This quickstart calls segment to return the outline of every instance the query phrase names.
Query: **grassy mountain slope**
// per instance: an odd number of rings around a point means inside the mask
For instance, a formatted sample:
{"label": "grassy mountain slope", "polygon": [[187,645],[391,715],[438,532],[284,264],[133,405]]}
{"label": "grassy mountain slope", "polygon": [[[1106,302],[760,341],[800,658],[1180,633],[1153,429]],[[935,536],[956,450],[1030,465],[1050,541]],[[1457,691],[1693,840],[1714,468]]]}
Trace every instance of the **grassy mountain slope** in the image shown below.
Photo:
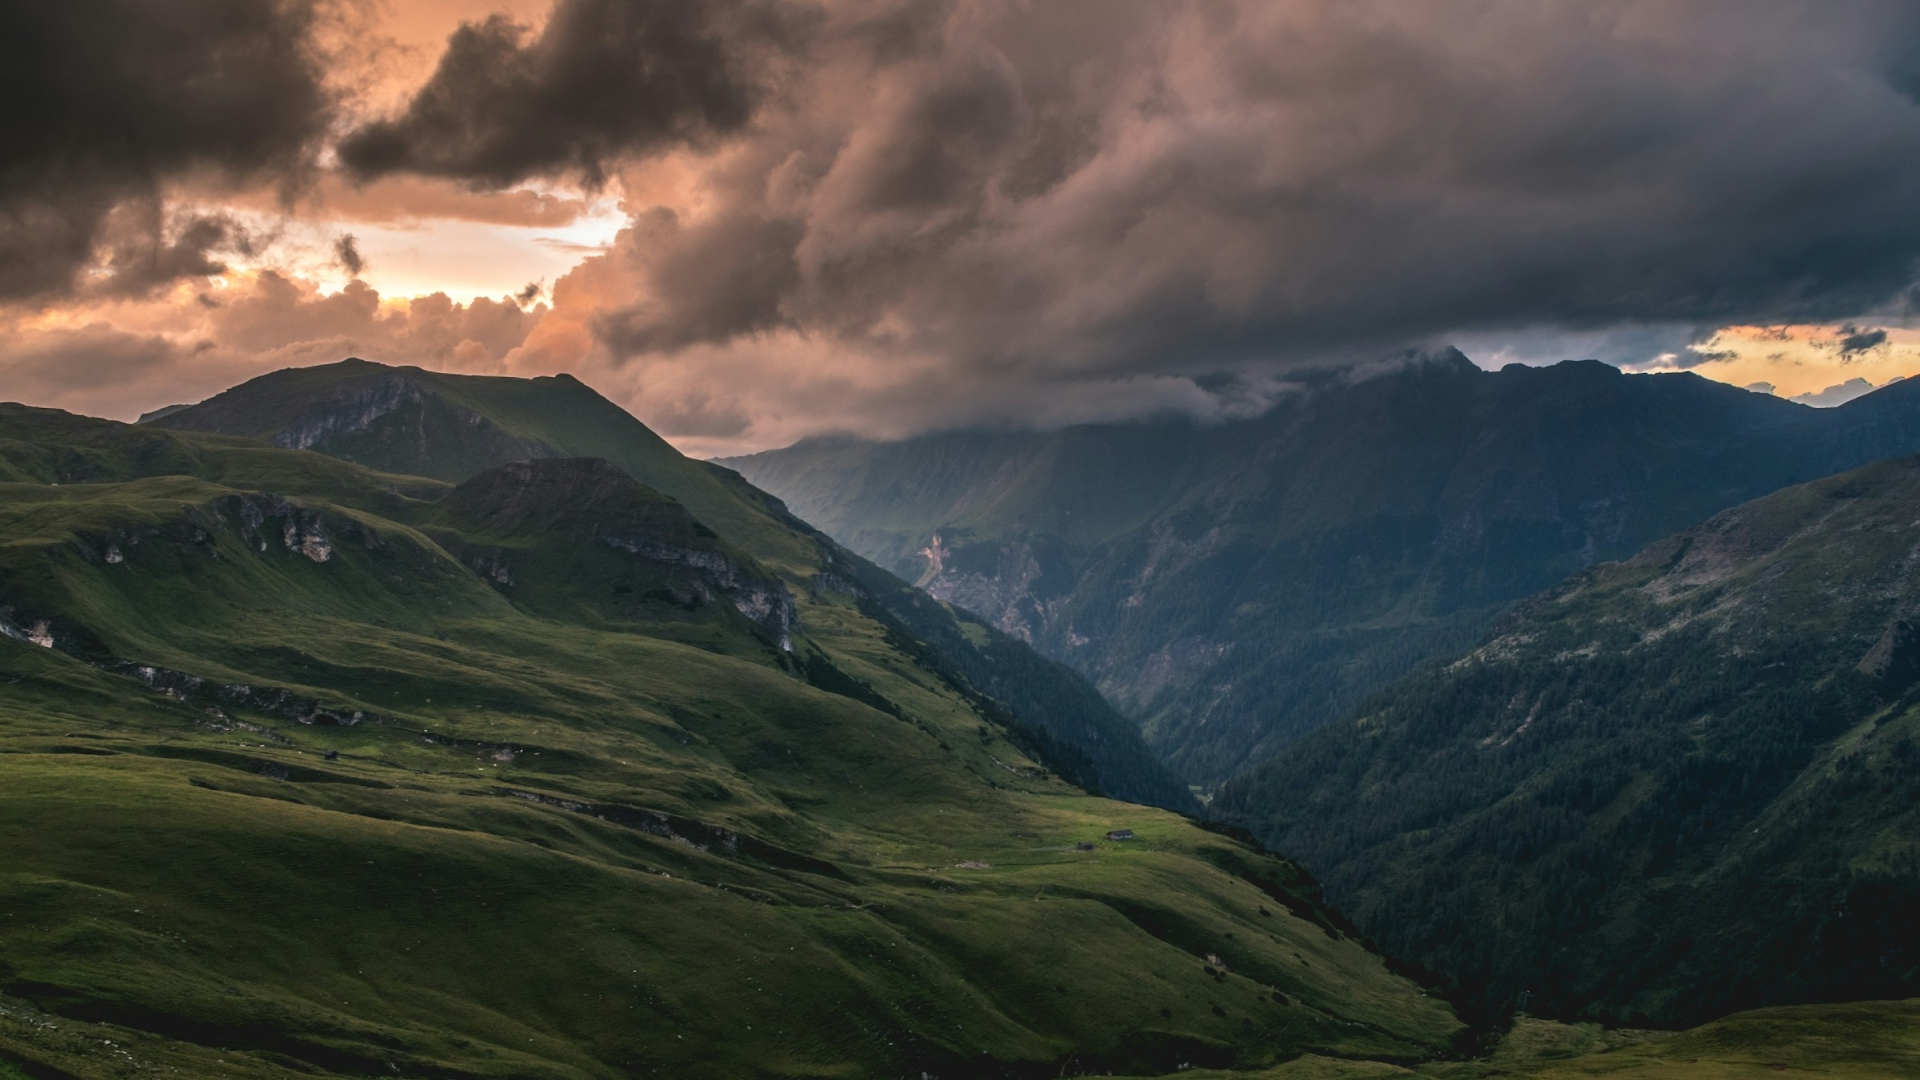
{"label": "grassy mountain slope", "polygon": [[828,439],[726,462],[810,520],[894,572],[1071,662],[1143,724],[1150,743],[1192,781],[1214,783],[1345,710],[1426,659],[1469,647],[1506,606],[1597,560],[1626,557],[1654,539],[1769,491],[1920,447],[1920,386],[1897,385],[1836,410],[1817,410],[1686,375],[1628,375],[1594,362],[1483,372],[1455,354],[1363,380],[1322,376],[1260,418],[1210,426],[1175,421],[1086,426],[1042,434],[965,432],[880,444]]}
{"label": "grassy mountain slope", "polygon": [[[1411,1060],[1443,1051],[1460,1027],[1451,1014],[1344,931],[1298,868],[1166,812],[1085,795],[1027,755],[1007,715],[962,676],[925,664],[845,589],[809,596],[784,648],[740,593],[774,580],[741,546],[594,462],[552,461],[483,474],[450,492],[314,455],[8,408],[0,411],[6,445],[133,466],[89,481],[0,483],[0,1059],[37,1076],[421,1076],[462,1077],[1048,1075],[1079,1068],[1167,1071],[1182,1063],[1260,1065],[1302,1052]],[[651,573],[672,601],[622,606],[617,588]],[[608,554],[650,565],[609,570]],[[219,482],[171,470],[222,470]]]}
{"label": "grassy mountain slope", "polygon": [[311,449],[373,468],[460,482],[505,463],[530,458],[598,458],[685,505],[690,512],[791,585],[802,613],[817,595],[847,586],[881,599],[865,612],[904,633],[902,618],[916,623],[915,636],[939,635],[951,662],[978,675],[1016,660],[1021,667],[1021,720],[1034,729],[1033,741],[1077,761],[1073,778],[1115,796],[1187,811],[1195,806],[1186,788],[1147,750],[1136,729],[1065,666],[1023,654],[1026,647],[997,631],[964,631],[953,612],[902,609],[891,600],[907,596],[886,574],[854,569],[859,561],[730,470],[684,457],[628,413],[569,376],[523,379],[450,375],[350,359],[336,364],[272,372],[141,427],[240,436],[288,447]]}
{"label": "grassy mountain slope", "polygon": [[364,509],[390,508],[405,501],[436,500],[452,485],[420,476],[379,474],[360,466],[286,454],[252,439],[203,435],[188,437],[45,409],[0,402],[0,482],[60,485],[139,477],[190,476],[218,483],[232,480],[242,486],[268,487],[289,495],[328,494]]}
{"label": "grassy mountain slope", "polygon": [[1250,1073],[1197,1070],[1182,1075],[1195,1080],[1361,1080],[1431,1077],[1441,1080],[1481,1080],[1484,1076],[1562,1080],[1612,1078],[1619,1080],[1772,1080],[1779,1077],[1823,1077],[1844,1080],[1894,1080],[1920,1074],[1920,1001],[1773,1008],[1738,1014],[1685,1031],[1607,1030],[1592,1024],[1565,1024],[1522,1016],[1484,1056],[1469,1061],[1432,1063],[1412,1067],[1306,1056],[1274,1068]]}
{"label": "grassy mountain slope", "polygon": [[1779,492],[1656,543],[1626,562],[1596,566],[1522,606],[1466,658],[1416,674],[1225,787],[1214,806],[1325,876],[1331,896],[1393,951],[1446,973],[1490,1012],[1529,998],[1539,1013],[1687,1022],[1765,1004],[1913,995],[1920,981],[1920,679],[1920,458],[1898,458]]}
{"label": "grassy mountain slope", "polygon": [[153,428],[240,436],[284,447],[314,450],[379,470],[458,482],[506,462],[539,457],[590,457],[608,460],[632,477],[685,503],[696,516],[774,564],[808,568],[818,558],[809,543],[790,528],[780,507],[730,471],[685,457],[627,412],[568,375],[526,379],[445,374],[351,358],[335,364],[279,370],[249,381],[204,401],[150,421]]}

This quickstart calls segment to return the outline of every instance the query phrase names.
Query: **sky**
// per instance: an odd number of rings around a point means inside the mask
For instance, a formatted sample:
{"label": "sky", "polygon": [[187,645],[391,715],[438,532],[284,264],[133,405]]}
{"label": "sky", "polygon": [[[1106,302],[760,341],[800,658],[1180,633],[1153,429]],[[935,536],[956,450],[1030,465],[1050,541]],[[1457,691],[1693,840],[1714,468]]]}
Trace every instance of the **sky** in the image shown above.
{"label": "sky", "polygon": [[575,373],[692,454],[736,454],[830,432],[886,437],[978,424],[1042,426],[1179,412],[1212,419],[1258,414],[1302,367],[1355,366],[1454,344],[1485,367],[1595,357],[1635,371],[1682,371],[1825,405],[1920,370],[1920,5],[1904,0],[945,0],[73,0],[0,9],[0,399],[121,418],[206,396],[260,372],[348,357],[483,374]]}

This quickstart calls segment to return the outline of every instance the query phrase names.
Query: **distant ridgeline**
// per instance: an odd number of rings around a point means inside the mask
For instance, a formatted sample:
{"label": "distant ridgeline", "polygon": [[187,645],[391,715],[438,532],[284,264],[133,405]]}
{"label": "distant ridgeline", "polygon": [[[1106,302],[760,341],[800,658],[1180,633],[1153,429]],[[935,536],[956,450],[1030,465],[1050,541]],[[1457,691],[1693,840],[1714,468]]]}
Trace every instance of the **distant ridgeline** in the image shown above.
{"label": "distant ridgeline", "polygon": [[960,432],[887,443],[824,439],[725,462],[859,553],[1083,671],[1117,704],[1142,722],[1149,744],[1190,781],[1213,784],[1346,711],[1360,698],[1429,660],[1469,647],[1508,605],[1596,561],[1624,558],[1654,539],[1772,490],[1920,448],[1920,382],[1897,384],[1833,410],[1819,410],[1684,374],[1630,375],[1596,361],[1485,372],[1455,353],[1373,376],[1303,375],[1301,391],[1257,419],[1214,425],[1169,421],[1080,426],[1047,433]]}
{"label": "distant ridgeline", "polygon": [[1427,1060],[1448,1053],[1463,1029],[1448,1004],[1400,976],[1323,903],[1299,867],[1170,812],[1089,795],[1067,779],[1184,806],[1184,795],[1083,679],[835,548],[728,471],[687,460],[574,380],[465,379],[357,362],[270,376],[142,427],[0,404],[0,1077],[603,1077],[1042,1076],[1270,1065],[1309,1053],[1344,1059]]}
{"label": "distant ridgeline", "polygon": [[1920,457],[1904,457],[1790,488],[1724,512],[1618,563],[1597,566],[1524,603],[1470,654],[1407,678],[1223,788],[1213,806],[1321,874],[1334,901],[1391,952],[1444,973],[1480,1012],[1497,1013],[1525,1001],[1534,1013],[1680,1024],[1763,1004],[1920,996]]}

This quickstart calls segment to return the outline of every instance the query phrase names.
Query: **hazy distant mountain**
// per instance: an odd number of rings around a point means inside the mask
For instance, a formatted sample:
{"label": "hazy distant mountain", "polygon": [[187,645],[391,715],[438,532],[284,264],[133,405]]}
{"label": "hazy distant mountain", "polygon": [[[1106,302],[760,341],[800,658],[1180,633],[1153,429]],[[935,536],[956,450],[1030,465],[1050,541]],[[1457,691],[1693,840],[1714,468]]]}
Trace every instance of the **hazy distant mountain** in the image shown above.
{"label": "hazy distant mountain", "polygon": [[1490,1012],[1527,1002],[1532,1012],[1685,1022],[1762,1004],[1920,995],[1920,604],[1920,457],[1903,457],[1779,492],[1652,545],[1629,561],[1595,567],[1521,606],[1467,657],[1410,677],[1224,787],[1214,808],[1302,859],[1328,882],[1330,894],[1394,952],[1445,972]]}
{"label": "hazy distant mountain", "polygon": [[830,541],[729,469],[687,458],[624,410],[568,375],[530,379],[452,375],[355,359],[329,365],[277,371],[249,381],[198,404],[168,412],[143,427],[247,437],[287,448],[310,449],[386,472],[460,482],[514,460],[580,457],[604,459],[626,475],[681,502],[691,513],[770,568],[793,576],[815,590],[848,589],[906,638],[932,643],[940,662],[1014,710],[1037,739],[1052,739],[1052,757],[1075,780],[1117,797],[1185,810],[1194,807],[1189,791],[1144,747],[1136,726],[1117,714],[1081,676],[969,617],[920,601],[914,592]]}
{"label": "hazy distant mountain", "polygon": [[1597,560],[1625,557],[1653,539],[1777,488],[1920,447],[1920,385],[1902,382],[1835,409],[1815,409],[1684,374],[1631,375],[1595,361],[1485,372],[1454,352],[1367,379],[1321,374],[1261,418],[1212,426],[1177,420],[1084,426],[1044,433],[963,431],[889,443],[823,439],[724,462],[857,551],[1083,670],[1115,701],[1142,721],[1149,742],[1190,779],[1213,783],[1347,710],[1364,693],[1479,638],[1505,606]]}

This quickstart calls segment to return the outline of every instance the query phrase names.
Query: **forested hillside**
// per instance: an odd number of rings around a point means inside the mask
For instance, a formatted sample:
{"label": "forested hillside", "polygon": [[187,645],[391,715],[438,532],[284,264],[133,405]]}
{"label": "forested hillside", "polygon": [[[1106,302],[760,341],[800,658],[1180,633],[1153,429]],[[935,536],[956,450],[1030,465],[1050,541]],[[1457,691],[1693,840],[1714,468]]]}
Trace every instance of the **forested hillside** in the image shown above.
{"label": "forested hillside", "polygon": [[1331,897],[1392,952],[1441,972],[1484,1014],[1522,1006],[1543,1015],[1604,1017],[1632,1024],[1690,1022],[1764,1004],[1916,995],[1920,987],[1920,694],[1920,459],[1909,456],[1795,487],[1722,513],[1621,563],[1600,565],[1525,603],[1470,655],[1414,675],[1223,788],[1213,808],[1324,875]]}

